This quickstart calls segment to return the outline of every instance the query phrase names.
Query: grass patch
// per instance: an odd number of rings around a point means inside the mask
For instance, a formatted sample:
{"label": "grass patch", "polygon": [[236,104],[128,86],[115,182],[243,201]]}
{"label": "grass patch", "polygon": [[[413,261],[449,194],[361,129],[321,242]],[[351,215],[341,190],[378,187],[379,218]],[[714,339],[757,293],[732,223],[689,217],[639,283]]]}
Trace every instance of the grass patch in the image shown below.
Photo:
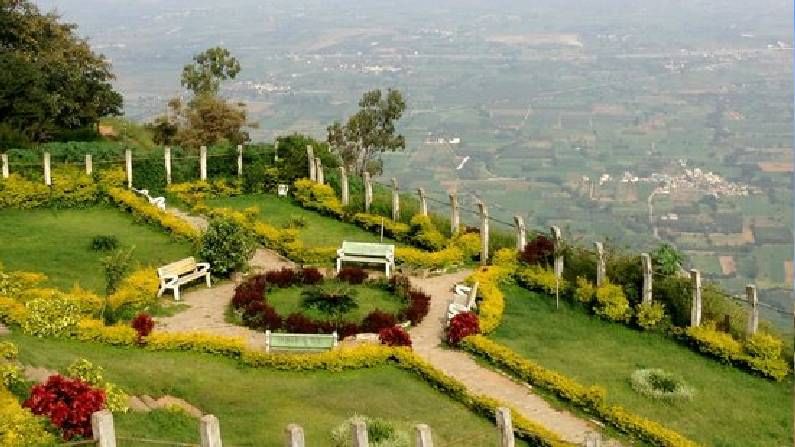
{"label": "grass patch", "polygon": [[105,283],[101,260],[109,253],[91,250],[91,240],[98,235],[113,235],[118,239],[120,247],[135,246],[132,259],[139,264],[161,265],[189,256],[193,250],[188,242],[175,241],[162,231],[142,223],[135,223],[131,217],[120,210],[107,206],[99,206],[86,209],[66,209],[0,210],[0,226],[3,230],[3,241],[0,245],[0,261],[7,270],[20,270],[41,272],[48,275],[48,285],[68,290],[77,282],[81,287],[104,294]]}
{"label": "grass patch", "polygon": [[[387,366],[342,372],[293,372],[241,367],[233,360],[201,354],[154,352],[66,340],[40,339],[19,334],[5,337],[20,347],[20,360],[24,363],[62,370],[77,358],[85,358],[105,369],[105,377],[135,395],[146,394],[158,397],[166,393],[182,398],[206,412],[219,417],[224,444],[240,446],[283,446],[283,431],[288,423],[298,423],[304,427],[308,445],[330,445],[330,431],[354,413],[383,418],[398,424],[428,423],[432,428],[435,441],[442,445],[481,446],[489,443],[497,436],[493,423],[472,413],[463,405],[436,391],[420,379],[396,367]],[[183,420],[158,412],[150,415],[130,414],[118,417],[117,435],[121,436],[166,439],[184,442],[197,442],[198,422],[191,426]]]}
{"label": "grass patch", "polygon": [[[342,318],[346,321],[361,322],[366,315],[376,309],[396,315],[407,303],[383,288],[376,286],[362,285],[360,286],[349,286],[352,290],[356,290],[356,301],[359,307],[343,315]],[[275,308],[278,313],[285,317],[292,313],[301,313],[310,318],[317,320],[326,320],[328,316],[314,309],[309,309],[301,307],[303,287],[294,286],[286,288],[273,288],[268,291],[266,301]]]}
{"label": "grass patch", "polygon": [[[657,333],[641,332],[588,315],[580,307],[563,302],[556,311],[554,299],[528,291],[517,286],[507,286],[506,291],[506,309],[502,323],[491,337],[526,357],[548,368],[558,371],[583,383],[604,386],[608,391],[608,400],[638,414],[660,422],[690,438],[705,445],[720,446],[739,445],[750,446],[792,445],[791,425],[792,419],[791,378],[783,383],[772,382],[704,357]],[[633,371],[644,368],[660,368],[684,378],[695,389],[695,398],[691,401],[667,403],[650,400],[632,389],[630,378]]]}

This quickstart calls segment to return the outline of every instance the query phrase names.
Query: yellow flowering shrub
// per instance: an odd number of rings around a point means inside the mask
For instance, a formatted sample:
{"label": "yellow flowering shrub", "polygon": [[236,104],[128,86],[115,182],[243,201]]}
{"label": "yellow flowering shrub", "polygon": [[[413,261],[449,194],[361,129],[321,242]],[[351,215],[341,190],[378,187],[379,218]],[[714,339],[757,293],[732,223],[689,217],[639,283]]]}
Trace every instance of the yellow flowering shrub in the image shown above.
{"label": "yellow flowering shrub", "polygon": [[23,322],[28,319],[28,311],[25,305],[7,296],[0,296],[0,322],[17,326],[21,326]]}
{"label": "yellow flowering shrub", "polygon": [[410,225],[411,241],[417,246],[436,251],[440,250],[446,246],[448,242],[447,238],[439,231],[428,216],[417,214],[411,218]]}
{"label": "yellow flowering shrub", "polygon": [[514,271],[512,267],[496,266],[480,267],[467,278],[466,282],[470,284],[479,283],[479,293],[482,299],[478,306],[479,322],[481,332],[485,334],[492,332],[498,327],[501,321],[505,306],[503,293],[500,289],[500,283],[510,277]]}
{"label": "yellow flowering shrub", "polygon": [[39,447],[55,445],[56,440],[45,428],[45,419],[34,415],[28,410],[21,406],[15,396],[6,389],[0,385],[0,447]]}
{"label": "yellow flowering shrub", "polygon": [[558,290],[563,294],[567,288],[567,283],[564,278],[557,279],[553,269],[537,265],[534,265],[521,268],[515,273],[518,281],[529,289],[546,293],[554,296]]}
{"label": "yellow flowering shrub", "polygon": [[517,252],[513,249],[507,248],[503,248],[496,251],[492,259],[492,265],[496,266],[509,268],[514,269],[518,266]]}
{"label": "yellow flowering shrub", "polygon": [[24,290],[32,288],[43,282],[47,279],[46,275],[40,273],[16,271],[7,272],[3,271],[3,267],[0,263],[0,295],[15,296],[22,292]]}
{"label": "yellow flowering shrub", "polygon": [[220,179],[212,181],[201,181],[187,182],[169,185],[166,190],[186,203],[193,205],[197,204],[208,198],[226,197],[238,195],[242,194],[242,185],[238,182],[231,182],[225,179]]}
{"label": "yellow flowering shrub", "polygon": [[479,233],[458,233],[453,239],[452,243],[462,251],[463,255],[466,259],[471,259],[478,255],[479,255],[481,247],[481,241]]}
{"label": "yellow flowering shrub", "polygon": [[133,272],[122,280],[114,293],[107,297],[107,301],[111,309],[115,310],[125,305],[137,308],[143,307],[156,302],[159,285],[159,280],[155,269],[148,267]]}
{"label": "yellow flowering shrub", "polygon": [[94,319],[82,319],[78,324],[75,332],[75,336],[78,340],[87,341],[98,342],[116,346],[126,346],[133,345],[137,339],[137,333],[133,328],[127,325],[106,326],[103,321]]}
{"label": "yellow flowering shrub", "polygon": [[688,328],[686,333],[692,342],[694,342],[699,351],[709,354],[728,363],[733,359],[739,358],[742,354],[742,344],[733,338],[730,334],[723,332],[717,330],[714,322],[707,322],[701,326]]}
{"label": "yellow flowering shrub", "polygon": [[39,337],[52,336],[60,336],[69,335],[72,330],[76,327],[81,318],[81,310],[78,302],[70,297],[62,295],[58,295],[50,298],[37,298],[26,302],[25,307],[27,311],[27,318],[22,321],[22,328],[25,333]]}
{"label": "yellow flowering shrub", "polygon": [[596,292],[596,287],[587,279],[583,277],[579,276],[576,279],[576,287],[574,292],[574,296],[577,301],[587,304],[592,302],[595,298]]}
{"label": "yellow flowering shrub", "polygon": [[383,222],[385,235],[398,240],[407,240],[411,230],[410,226],[407,224],[395,221],[389,218],[378,215],[363,213],[356,213],[352,218],[353,222],[366,230],[373,232],[379,232]]}
{"label": "yellow flowering shrub", "polygon": [[0,208],[21,208],[26,209],[54,205],[61,207],[69,207],[84,206],[96,203],[99,198],[99,189],[90,176],[86,175],[84,171],[73,167],[59,167],[52,170],[52,186],[48,187],[41,181],[28,180],[17,174],[11,174],[8,179],[0,180]]}
{"label": "yellow flowering shrub", "polygon": [[419,249],[411,247],[397,247],[395,257],[398,262],[412,267],[434,269],[442,269],[458,265],[463,263],[463,255],[460,249],[454,246],[450,246],[442,250],[434,252],[429,252]]}
{"label": "yellow flowering shrub", "polygon": [[135,193],[125,189],[114,187],[110,187],[107,191],[108,195],[114,203],[124,210],[130,212],[137,217],[145,221],[159,225],[176,236],[188,239],[195,240],[200,237],[200,231],[193,227],[183,219],[160,209],[149,203],[146,199]]}
{"label": "yellow flowering shrub", "polygon": [[598,315],[611,321],[627,321],[630,313],[630,307],[627,299],[621,286],[607,282],[596,288],[595,302],[593,310]]}
{"label": "yellow flowering shrub", "polygon": [[344,215],[343,206],[341,202],[336,196],[335,191],[328,185],[322,185],[305,178],[294,181],[294,196],[302,206],[319,211],[324,214],[328,214],[340,218]]}
{"label": "yellow flowering shrub", "polygon": [[145,345],[145,349],[156,351],[189,351],[213,354],[218,354],[235,358],[239,358],[246,349],[246,341],[241,337],[228,337],[199,332],[183,332],[177,333],[161,332],[155,331],[147,337],[147,341]]}

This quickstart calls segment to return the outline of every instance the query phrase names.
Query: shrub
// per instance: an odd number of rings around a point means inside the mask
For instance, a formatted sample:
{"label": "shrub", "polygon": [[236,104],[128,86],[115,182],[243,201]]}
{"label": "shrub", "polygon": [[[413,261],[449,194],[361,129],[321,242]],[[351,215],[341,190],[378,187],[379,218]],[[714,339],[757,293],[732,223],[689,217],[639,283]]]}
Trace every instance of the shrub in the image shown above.
{"label": "shrub", "polygon": [[408,291],[409,306],[401,313],[401,319],[410,321],[414,325],[418,325],[427,315],[430,309],[430,296],[421,291],[413,290]]}
{"label": "shrub", "polygon": [[479,233],[475,229],[475,232],[462,232],[454,237],[452,244],[461,251],[462,256],[467,259],[472,259],[480,254],[481,242]]}
{"label": "shrub", "polygon": [[515,268],[518,260],[518,255],[514,249],[507,248],[503,248],[496,251],[493,257],[492,262],[493,265],[498,266],[510,268]]}
{"label": "shrub", "polygon": [[455,315],[450,321],[449,326],[447,329],[447,341],[450,345],[457,346],[465,337],[479,333],[480,330],[478,316],[471,312],[465,312]]}
{"label": "shrub", "polygon": [[54,336],[58,337],[68,335],[70,331],[74,329],[81,318],[81,310],[79,305],[75,300],[68,297],[55,295],[49,298],[37,298],[27,302],[25,305],[27,312],[27,318],[23,321],[22,326],[25,333],[39,337]]}
{"label": "shrub", "polygon": [[394,346],[403,346],[412,347],[412,342],[410,336],[401,326],[392,326],[380,330],[378,334],[379,336],[379,341],[383,344],[391,347]]}
{"label": "shrub", "polygon": [[284,228],[289,229],[298,229],[305,228],[307,224],[307,219],[303,216],[290,216],[287,223],[284,226]]}
{"label": "shrub", "polygon": [[684,382],[682,378],[661,369],[640,369],[633,372],[631,376],[631,380],[632,388],[637,392],[645,396],[655,399],[670,401],[679,400],[691,400],[694,394],[694,390]]}
{"label": "shrub", "polygon": [[352,438],[351,427],[353,423],[360,421],[366,424],[369,444],[374,447],[410,447],[410,441],[408,433],[404,431],[398,430],[388,421],[378,418],[372,418],[365,416],[355,415],[342,423],[332,430],[331,435],[332,443],[333,447],[352,447]]}
{"label": "shrub", "polygon": [[395,255],[397,261],[404,265],[416,268],[439,269],[443,269],[464,263],[464,255],[461,249],[456,246],[449,246],[442,250],[434,252],[429,252],[419,249],[411,247],[397,247]]}
{"label": "shrub", "polygon": [[264,300],[266,287],[267,287],[267,275],[260,274],[249,278],[235,288],[234,294],[231,303],[232,307],[236,309],[243,309],[253,302],[260,302]]}
{"label": "shrub", "polygon": [[133,313],[155,303],[157,299],[157,292],[159,288],[159,280],[156,272],[154,268],[146,267],[137,270],[128,275],[119,283],[115,292],[106,299],[111,309],[115,311],[121,308]]}
{"label": "shrub", "polygon": [[293,313],[286,318],[283,326],[285,330],[291,333],[298,333],[313,334],[319,332],[319,325],[311,319],[300,313]]}
{"label": "shrub", "polygon": [[340,269],[337,275],[337,279],[348,283],[354,285],[359,285],[363,283],[369,276],[368,272],[361,268],[355,267],[344,267]]}
{"label": "shrub", "polygon": [[396,326],[397,321],[394,315],[377,309],[375,309],[364,318],[361,324],[361,331],[369,333],[379,333],[382,329]]}
{"label": "shrub", "polygon": [[202,235],[198,252],[199,257],[210,263],[213,273],[226,277],[234,271],[242,271],[246,269],[250,258],[254,250],[254,242],[250,232],[245,229],[236,221],[224,218],[212,218],[206,232]]}
{"label": "shrub", "polygon": [[102,389],[105,393],[105,405],[107,409],[113,412],[126,412],[128,409],[127,403],[129,399],[128,394],[118,386],[112,383],[105,381],[103,375],[104,371],[102,367],[93,365],[91,362],[85,359],[78,359],[69,366],[66,371],[66,375],[73,379],[78,379],[94,387]]}
{"label": "shrub", "polygon": [[97,235],[92,238],[91,245],[91,249],[95,251],[109,251],[114,250],[118,247],[119,243],[118,238],[114,235]]}
{"label": "shrub", "polygon": [[16,397],[10,392],[0,386],[0,445],[7,447],[50,447],[56,443],[52,435],[45,430],[43,418],[36,417],[27,409],[21,407]]}
{"label": "shrub", "polygon": [[594,312],[598,315],[611,321],[626,321],[630,309],[628,301],[625,296],[622,288],[616,284],[606,283],[596,289]]}
{"label": "shrub", "polygon": [[49,377],[45,384],[36,385],[32,388],[30,397],[24,402],[23,406],[30,409],[34,414],[47,416],[52,424],[61,430],[62,435],[65,440],[70,440],[76,437],[91,438],[92,434],[91,419],[91,414],[102,409],[105,404],[105,394],[103,390],[93,388],[88,384],[78,379],[69,379],[57,375]]}
{"label": "shrub", "polygon": [[315,267],[306,267],[301,270],[301,280],[304,285],[316,285],[323,282],[324,278],[323,274]]}
{"label": "shrub", "polygon": [[780,339],[764,333],[757,333],[750,337],[745,341],[744,348],[748,355],[761,359],[780,359],[783,347],[783,343]]}
{"label": "shrub", "polygon": [[417,214],[411,218],[410,225],[411,241],[417,246],[430,250],[436,251],[442,249],[447,243],[447,239],[436,227],[428,216]]}
{"label": "shrub", "polygon": [[520,283],[529,289],[542,292],[551,295],[555,295],[558,291],[562,292],[566,290],[566,284],[563,278],[558,279],[555,274],[553,269],[536,265],[531,266],[519,269],[516,274],[516,276]]}
{"label": "shrub", "polygon": [[299,283],[301,279],[298,273],[293,269],[286,267],[284,267],[279,270],[269,271],[265,273],[265,280],[269,286],[272,286],[280,288],[285,288]]}
{"label": "shrub", "polygon": [[134,246],[128,250],[116,250],[110,255],[102,259],[102,263],[104,271],[106,288],[106,294],[110,295],[114,293],[118,285],[121,281],[130,271],[132,264],[132,257]]}
{"label": "shrub", "polygon": [[700,326],[687,328],[686,333],[699,351],[712,355],[725,362],[731,362],[731,360],[739,357],[742,353],[742,347],[741,343],[734,339],[730,334],[716,330],[714,322],[708,322]]}
{"label": "shrub", "polygon": [[281,328],[283,324],[283,318],[277,313],[273,307],[262,301],[255,301],[248,304],[244,309],[242,317],[244,324],[249,327],[262,330],[277,330]]}
{"label": "shrub", "polygon": [[332,318],[339,324],[342,320],[342,316],[347,313],[359,307],[355,299],[355,295],[356,291],[341,283],[336,283],[330,282],[320,286],[315,286],[305,290],[302,293],[302,306],[308,308],[314,308]]}
{"label": "shrub", "polygon": [[519,255],[519,260],[526,265],[551,265],[553,258],[555,246],[554,241],[546,236],[540,234],[527,243]]}
{"label": "shrub", "polygon": [[645,303],[637,304],[635,308],[636,321],[639,327],[646,329],[651,329],[660,323],[663,319],[665,315],[664,310],[664,304],[655,301],[649,304]]}
{"label": "shrub", "polygon": [[148,336],[152,331],[155,325],[154,321],[150,315],[146,313],[141,313],[132,320],[131,325],[137,332],[139,341]]}
{"label": "shrub", "polygon": [[583,277],[576,277],[576,286],[574,294],[575,299],[580,302],[585,304],[589,304],[594,300],[596,293],[596,288],[590,281]]}

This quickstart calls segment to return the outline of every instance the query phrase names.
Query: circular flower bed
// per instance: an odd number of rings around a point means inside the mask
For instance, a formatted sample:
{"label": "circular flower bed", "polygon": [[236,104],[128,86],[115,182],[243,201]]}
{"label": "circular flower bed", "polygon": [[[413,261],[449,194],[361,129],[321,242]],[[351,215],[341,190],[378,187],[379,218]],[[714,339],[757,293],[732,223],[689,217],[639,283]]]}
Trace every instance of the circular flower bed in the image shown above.
{"label": "circular flower bed", "polygon": [[[409,321],[416,326],[429,312],[430,297],[422,292],[411,288],[408,279],[397,275],[388,280],[367,280],[367,274],[360,269],[345,268],[333,279],[326,279],[315,267],[300,269],[285,268],[250,277],[238,286],[232,299],[232,308],[244,324],[252,329],[290,332],[295,333],[329,333],[336,331],[341,338],[363,332],[377,333],[386,328],[394,327],[398,322]],[[356,321],[350,318],[360,306],[356,296],[363,288],[378,289],[381,293],[388,292],[397,302],[391,312],[376,308],[365,314]],[[287,288],[296,291],[300,290],[300,297],[293,296],[289,312],[280,313],[274,303],[269,301],[269,294],[275,298]]]}
{"label": "circular flower bed", "polygon": [[670,401],[679,400],[688,400],[692,399],[694,392],[693,388],[686,384],[683,379],[678,376],[660,369],[638,369],[631,376],[632,388],[637,392],[654,399],[666,400]]}

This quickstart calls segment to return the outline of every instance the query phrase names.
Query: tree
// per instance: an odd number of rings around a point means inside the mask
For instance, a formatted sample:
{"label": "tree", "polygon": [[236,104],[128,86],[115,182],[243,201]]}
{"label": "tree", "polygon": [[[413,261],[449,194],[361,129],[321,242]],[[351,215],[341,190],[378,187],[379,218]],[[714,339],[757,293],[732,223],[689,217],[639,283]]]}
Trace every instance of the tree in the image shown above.
{"label": "tree", "polygon": [[313,150],[314,156],[321,159],[323,166],[327,168],[334,168],[338,166],[339,162],[337,156],[330,152],[328,143],[316,140],[310,136],[295,133],[290,135],[282,136],[277,138],[278,147],[279,167],[281,181],[290,184],[295,180],[301,178],[308,177],[308,170],[309,166],[307,156],[307,146],[312,146]]}
{"label": "tree", "polygon": [[664,276],[671,276],[677,273],[681,268],[684,258],[681,252],[677,251],[674,247],[666,243],[660,245],[656,250],[651,253],[654,268],[656,272]]}
{"label": "tree", "polygon": [[178,99],[173,99],[168,103],[173,115],[159,118],[155,121],[155,126],[160,126],[162,133],[159,138],[177,129],[172,139],[174,143],[186,148],[197,148],[204,145],[229,144],[233,145],[242,144],[250,140],[249,134],[243,127],[253,127],[253,124],[247,123],[247,114],[243,103],[230,103],[216,96],[204,94],[194,98],[186,104]]}
{"label": "tree", "polygon": [[405,149],[405,140],[403,136],[396,133],[395,124],[401,117],[406,107],[402,94],[397,90],[389,89],[385,95],[378,89],[364,93],[359,103],[360,110],[348,119],[345,125],[336,122],[327,128],[328,135],[327,140],[335,149],[348,169],[356,172],[361,175],[366,171],[374,174],[381,173],[381,161],[372,159],[375,155],[388,151],[393,151]]}
{"label": "tree", "polygon": [[52,13],[42,14],[37,7],[28,0],[9,1],[1,0],[0,5],[0,113],[7,127],[2,134],[6,140],[13,132],[31,141],[46,141],[56,138],[64,132],[98,126],[99,120],[103,116],[121,114],[122,98],[113,88],[110,82],[115,78],[110,69],[110,65],[102,55],[93,53],[87,42],[75,34],[76,25],[60,22],[60,17]]}
{"label": "tree", "polygon": [[185,65],[182,72],[181,81],[182,85],[192,91],[197,95],[207,94],[216,95],[220,87],[221,80],[234,79],[241,69],[240,64],[236,57],[231,56],[230,50],[220,47],[215,47],[207,50],[193,57],[194,63]]}

